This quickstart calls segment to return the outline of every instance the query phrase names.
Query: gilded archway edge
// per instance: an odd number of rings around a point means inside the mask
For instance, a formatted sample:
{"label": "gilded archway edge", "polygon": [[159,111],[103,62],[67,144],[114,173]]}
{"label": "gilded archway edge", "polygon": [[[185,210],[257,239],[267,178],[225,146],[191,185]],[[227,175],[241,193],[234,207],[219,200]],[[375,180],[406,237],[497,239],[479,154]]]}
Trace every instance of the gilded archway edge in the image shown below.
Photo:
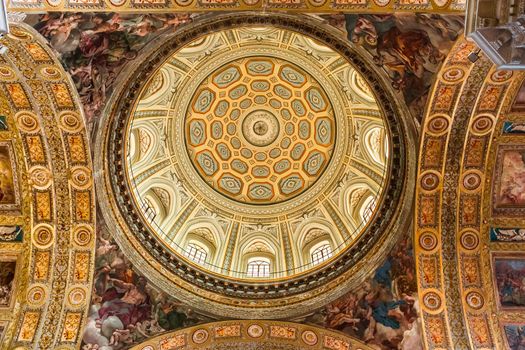
{"label": "gilded archway edge", "polygon": [[467,56],[474,48],[473,44],[463,39],[458,41],[443,65],[433,89],[422,129],[416,196],[415,229],[415,246],[420,304],[422,309],[423,336],[427,348],[484,349],[502,349],[506,347],[498,322],[490,258],[489,226],[487,220],[490,216],[492,183],[495,157],[496,135],[501,129],[516,93],[524,78],[523,73],[499,71],[484,57],[474,64],[469,61]]}
{"label": "gilded archway edge", "polygon": [[1,41],[8,49],[7,54],[0,58],[0,67],[13,74],[3,74],[0,78],[2,111],[7,120],[7,130],[2,132],[2,140],[6,132],[15,150],[22,202],[19,214],[2,211],[1,216],[3,224],[18,223],[15,217],[22,216],[23,237],[20,243],[2,244],[1,250],[17,256],[17,261],[21,266],[15,275],[16,293],[16,305],[7,313],[0,312],[0,319],[7,322],[6,331],[0,348],[73,349],[80,341],[80,334],[89,304],[94,262],[95,234],[94,188],[89,143],[84,123],[83,112],[74,86],[45,40],[29,26],[11,23],[11,34]]}

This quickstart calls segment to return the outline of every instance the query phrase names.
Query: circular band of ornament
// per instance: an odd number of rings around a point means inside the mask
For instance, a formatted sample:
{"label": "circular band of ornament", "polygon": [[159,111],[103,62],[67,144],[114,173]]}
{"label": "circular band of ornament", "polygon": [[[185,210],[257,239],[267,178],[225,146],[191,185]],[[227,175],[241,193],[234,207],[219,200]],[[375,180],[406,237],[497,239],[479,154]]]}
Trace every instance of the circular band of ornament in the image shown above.
{"label": "circular band of ornament", "polygon": [[[301,307],[283,310],[284,300],[301,299],[297,305],[322,298],[324,302],[335,298],[362,281],[352,281],[352,269],[357,266],[364,266],[364,258],[376,254],[386,255],[386,246],[382,244],[380,249],[371,251],[360,249],[361,245],[372,246],[379,242],[389,242],[394,239],[389,228],[407,226],[409,220],[406,215],[398,215],[414,199],[406,194],[406,189],[415,185],[412,177],[406,175],[414,173],[413,168],[407,166],[408,161],[415,164],[415,153],[408,139],[414,140],[414,129],[410,121],[401,116],[407,111],[395,102],[394,92],[377,77],[378,72],[346,42],[319,23],[305,17],[270,14],[254,16],[248,13],[230,15],[222,15],[197,22],[192,26],[181,28],[178,34],[171,37],[160,46],[158,51],[148,51],[141,69],[127,72],[128,76],[112,98],[114,103],[108,103],[108,115],[97,142],[96,161],[101,166],[106,166],[108,171],[96,180],[109,196],[102,199],[103,214],[109,225],[115,224],[124,233],[117,238],[124,252],[130,252],[135,261],[154,282],[162,284],[173,293],[183,293],[187,297],[198,297],[202,305],[224,316],[231,312],[230,305],[235,304],[237,309],[258,307],[258,317],[274,318],[301,312]],[[153,73],[174,50],[207,33],[248,25],[253,27],[274,26],[298,32],[333,48],[358,70],[366,79],[372,93],[380,104],[392,138],[391,153],[399,155],[390,160],[391,179],[404,179],[386,182],[383,196],[389,200],[379,208],[382,220],[373,220],[360,235],[360,244],[351,246],[339,254],[333,262],[289,279],[271,281],[271,288],[249,280],[233,280],[222,275],[212,274],[195,264],[190,265],[186,261],[165,248],[151,232],[134,205],[122,207],[117,203],[133,203],[123,166],[126,154],[121,146],[127,121],[130,116],[134,103],[141,93],[142,82],[147,82]],[[144,259],[150,259],[161,265],[166,274],[161,276],[151,264],[143,264]],[[342,275],[348,276],[348,283],[342,285],[336,282],[336,278]],[[302,299],[299,295],[309,292],[308,299]],[[259,132],[264,133],[264,126],[258,126]],[[139,250],[140,254],[132,254],[133,250]],[[136,241],[132,246],[130,239]]]}
{"label": "circular band of ornament", "polygon": [[43,285],[34,285],[28,289],[27,295],[27,299],[28,303],[35,307],[42,305],[46,300],[47,298],[47,288]]}
{"label": "circular band of ornament", "polygon": [[485,134],[491,131],[494,124],[493,117],[489,115],[481,115],[477,117],[473,120],[472,127],[472,132],[476,134],[481,135]]}

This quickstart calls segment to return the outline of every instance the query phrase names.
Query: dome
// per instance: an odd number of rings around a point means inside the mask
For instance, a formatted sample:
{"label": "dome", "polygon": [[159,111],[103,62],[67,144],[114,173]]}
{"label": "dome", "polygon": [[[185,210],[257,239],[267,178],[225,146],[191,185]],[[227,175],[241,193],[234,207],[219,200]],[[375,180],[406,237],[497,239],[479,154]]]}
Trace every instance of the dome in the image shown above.
{"label": "dome", "polygon": [[[354,242],[366,226],[382,193],[388,168],[389,136],[377,101],[361,76],[348,61],[332,49],[297,32],[268,26],[254,27],[245,25],[199,36],[171,54],[142,88],[128,125],[125,142],[127,149],[126,167],[136,206],[152,232],[174,252],[212,271],[236,277],[278,278],[303,272],[336,255]],[[269,263],[263,276],[250,276],[247,263],[251,258]],[[315,259],[312,254],[319,242],[327,246],[321,259]],[[226,238],[235,226],[236,241]],[[194,207],[181,218],[189,202]],[[277,49],[287,43],[288,50]],[[195,259],[196,249],[202,258]]]}
{"label": "dome", "polygon": [[[117,240],[140,267],[162,286],[195,290],[191,296],[225,304],[242,302],[267,308],[269,317],[278,317],[263,299],[295,298],[316,288],[328,289],[335,277],[373,269],[373,264],[364,264],[363,256],[379,254],[392,243],[397,233],[388,230],[399,224],[397,213],[403,206],[405,161],[403,121],[397,123],[399,112],[387,101],[385,90],[357,53],[320,27],[279,15],[261,16],[255,21],[245,15],[236,17],[222,16],[206,19],[149,50],[150,54],[128,72],[130,85],[123,85],[108,114],[108,127],[100,140],[107,169],[104,186],[110,186],[105,219],[122,231]],[[318,292],[309,292],[311,297],[322,297]]]}

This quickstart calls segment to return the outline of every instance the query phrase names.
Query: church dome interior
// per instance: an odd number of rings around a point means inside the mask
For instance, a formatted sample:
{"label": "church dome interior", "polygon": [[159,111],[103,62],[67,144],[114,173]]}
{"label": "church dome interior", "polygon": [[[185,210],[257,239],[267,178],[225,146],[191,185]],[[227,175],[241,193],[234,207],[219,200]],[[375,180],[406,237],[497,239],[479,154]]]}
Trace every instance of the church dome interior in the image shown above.
{"label": "church dome interior", "polygon": [[404,350],[525,350],[525,100],[524,1],[435,0],[0,0],[0,350],[266,350]]}

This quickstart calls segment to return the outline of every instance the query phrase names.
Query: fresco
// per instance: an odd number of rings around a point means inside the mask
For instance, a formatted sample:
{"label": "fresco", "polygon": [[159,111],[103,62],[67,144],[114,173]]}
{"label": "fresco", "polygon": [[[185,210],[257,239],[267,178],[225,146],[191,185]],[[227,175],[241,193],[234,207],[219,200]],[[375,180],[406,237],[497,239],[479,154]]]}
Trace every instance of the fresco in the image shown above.
{"label": "fresco", "polygon": [[512,111],[517,111],[517,112],[525,110],[525,81],[521,86],[516,96],[512,106]]}
{"label": "fresco", "polygon": [[83,336],[83,345],[82,350],[117,350],[127,348],[157,334],[164,332],[194,325],[209,320],[205,317],[196,314],[187,306],[163,293],[150,284],[148,280],[137,271],[119,249],[102,220],[102,215],[98,215],[97,249],[96,254],[93,291],[89,316]]}
{"label": "fresco", "polygon": [[131,15],[111,13],[49,13],[39,16],[35,15],[29,16],[26,20],[47,39],[52,47],[59,53],[62,63],[71,76],[79,94],[85,111],[87,122],[91,127],[95,117],[100,117],[106,101],[113,88],[118,74],[126,63],[136,57],[145,45],[162,34],[180,25],[192,21],[188,14],[153,14]]}
{"label": "fresco", "polygon": [[517,256],[515,257],[495,257],[493,262],[494,274],[494,279],[496,282],[496,289],[500,307],[505,308],[525,307],[525,256]]}
{"label": "fresco", "polygon": [[4,344],[2,342],[9,324],[7,321],[0,321],[0,344]]}
{"label": "fresco", "polygon": [[344,332],[365,342],[374,349],[383,350],[397,349],[410,350],[416,350],[423,349],[419,328],[418,315],[417,287],[415,277],[415,268],[410,238],[406,238],[395,247],[381,267],[377,269],[375,273],[359,290],[348,293],[327,306],[322,312],[309,317],[305,322],[313,323]]}
{"label": "fresco", "polygon": [[12,163],[10,144],[6,143],[0,143],[0,208],[3,205],[13,205],[17,203],[17,193],[16,186],[13,169],[13,161]]}
{"label": "fresco", "polygon": [[23,235],[23,231],[21,227],[17,225],[15,226],[0,226],[0,242],[22,242]]}
{"label": "fresco", "polygon": [[[349,40],[367,50],[371,55],[376,65],[383,68],[390,78],[392,87],[402,95],[413,116],[419,121],[423,119],[425,105],[429,92],[442,63],[456,40],[462,32],[464,26],[463,17],[454,15],[422,14],[397,13],[389,15],[358,15],[350,14],[346,15],[346,29]],[[331,22],[337,24],[335,17]]]}
{"label": "fresco", "polygon": [[506,134],[524,134],[525,132],[525,122],[515,122],[505,121],[503,125],[503,133]]}
{"label": "fresco", "polygon": [[499,166],[497,166],[498,172],[499,185],[496,190],[495,203],[497,207],[521,207],[525,206],[525,149],[514,149],[512,150],[504,150],[500,155]]}
{"label": "fresco", "polygon": [[497,241],[504,242],[525,242],[525,229],[515,228],[490,228],[490,238],[493,242]]}
{"label": "fresco", "polygon": [[503,326],[504,334],[509,350],[525,350],[525,324],[504,324]]}
{"label": "fresco", "polygon": [[4,308],[12,306],[11,305],[14,287],[16,267],[16,261],[0,261],[0,307]]}

